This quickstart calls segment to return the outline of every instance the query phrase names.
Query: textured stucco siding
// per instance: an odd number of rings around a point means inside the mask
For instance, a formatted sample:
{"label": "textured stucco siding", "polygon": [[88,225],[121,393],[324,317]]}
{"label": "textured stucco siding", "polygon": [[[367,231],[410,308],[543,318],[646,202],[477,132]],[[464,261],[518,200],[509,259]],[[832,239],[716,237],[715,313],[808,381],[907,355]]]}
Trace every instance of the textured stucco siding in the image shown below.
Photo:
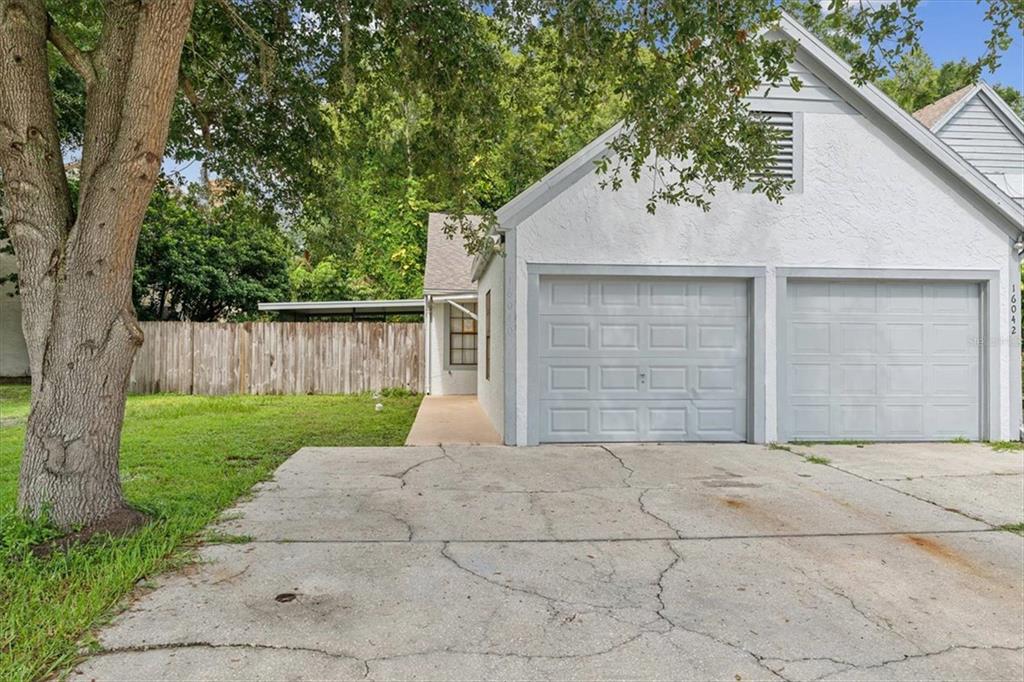
{"label": "textured stucco siding", "polygon": [[[478,350],[477,400],[499,434],[504,439],[504,342],[505,335],[504,294],[504,257],[494,256],[481,276],[478,285],[478,315],[480,316]],[[485,297],[489,290],[491,294],[491,342],[490,379],[485,378],[484,363],[484,354],[486,350],[486,341],[485,332],[487,326]]]}
{"label": "textured stucco siding", "polygon": [[527,308],[527,263],[765,266],[765,434],[767,441],[777,438],[776,267],[998,270],[1000,274],[1000,337],[989,376],[999,387],[999,438],[1016,437],[1017,425],[1011,426],[1011,402],[1020,403],[1020,395],[1011,396],[1011,374],[1019,369],[1010,347],[1019,348],[1020,338],[1009,339],[1009,285],[1019,277],[1010,267],[1011,239],[995,225],[973,197],[858,114],[808,112],[804,114],[803,192],[788,196],[782,204],[773,204],[761,196],[721,188],[708,214],[692,206],[659,205],[653,217],[644,210],[651,181],[627,182],[619,192],[601,189],[593,173],[583,176],[516,226],[516,442],[528,442],[528,345],[531,332]]}
{"label": "textured stucco siding", "polygon": [[[21,325],[21,302],[19,297],[12,295],[16,289],[12,283],[6,283],[0,289],[0,377],[24,377],[29,375],[28,357]],[[3,253],[0,257],[0,274],[5,275],[15,270],[15,257]]]}
{"label": "textured stucco siding", "polygon": [[431,305],[430,327],[428,331],[430,335],[429,381],[430,391],[433,395],[469,395],[476,392],[476,367],[467,367],[449,368],[447,362],[447,352],[448,348],[447,333],[448,303],[435,301]]}

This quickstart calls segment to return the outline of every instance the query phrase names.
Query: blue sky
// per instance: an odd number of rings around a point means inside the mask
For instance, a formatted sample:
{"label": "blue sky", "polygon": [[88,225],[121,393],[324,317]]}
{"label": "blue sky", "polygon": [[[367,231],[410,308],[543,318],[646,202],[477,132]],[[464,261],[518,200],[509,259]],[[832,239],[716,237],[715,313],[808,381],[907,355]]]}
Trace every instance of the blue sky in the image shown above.
{"label": "blue sky", "polygon": [[[918,10],[925,25],[921,38],[922,45],[937,64],[966,57],[969,61],[978,58],[984,50],[985,41],[990,33],[990,26],[984,19],[984,7],[979,5],[973,0],[925,0]],[[983,79],[992,84],[999,83],[1012,86],[1024,91],[1024,41],[1019,30],[1014,30],[1014,44],[1003,57],[1001,66],[995,74],[987,72],[983,74]]]}

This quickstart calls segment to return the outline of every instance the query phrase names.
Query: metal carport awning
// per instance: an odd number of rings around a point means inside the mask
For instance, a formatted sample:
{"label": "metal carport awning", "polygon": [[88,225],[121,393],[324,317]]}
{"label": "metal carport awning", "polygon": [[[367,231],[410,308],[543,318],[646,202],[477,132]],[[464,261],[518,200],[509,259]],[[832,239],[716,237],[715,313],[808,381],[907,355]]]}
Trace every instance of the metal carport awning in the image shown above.
{"label": "metal carport awning", "polygon": [[260,312],[271,312],[302,317],[319,316],[349,316],[354,319],[360,317],[412,314],[422,315],[424,311],[424,299],[400,299],[396,300],[366,300],[287,302],[269,302],[257,304]]}

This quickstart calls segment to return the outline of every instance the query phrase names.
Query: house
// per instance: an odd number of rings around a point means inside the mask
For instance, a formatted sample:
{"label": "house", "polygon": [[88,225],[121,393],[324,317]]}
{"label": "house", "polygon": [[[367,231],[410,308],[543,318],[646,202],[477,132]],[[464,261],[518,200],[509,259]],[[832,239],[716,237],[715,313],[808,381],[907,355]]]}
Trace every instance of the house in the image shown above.
{"label": "house", "polygon": [[966,160],[980,170],[996,185],[1024,207],[1024,123],[989,85],[980,83],[965,87],[915,112],[914,117],[928,128]]}
{"label": "house", "polygon": [[[26,377],[30,374],[27,349],[21,326],[21,302],[14,283],[5,281],[0,286],[0,377]],[[0,276],[5,276],[16,271],[16,260],[14,255],[0,252]]]}
{"label": "house", "polygon": [[[425,361],[426,392],[435,395],[470,395],[476,392],[478,383],[478,370],[477,288],[472,277],[473,259],[466,253],[461,236],[449,237],[444,230],[447,217],[439,213],[431,213],[428,218],[427,248],[424,275],[424,283]],[[479,223],[479,218],[469,217],[472,222]]]}
{"label": "house", "polygon": [[[1019,276],[1024,210],[991,175],[998,169],[958,147],[940,116],[938,137],[871,85],[856,86],[847,64],[796,22],[786,16],[776,34],[798,44],[793,70],[805,84],[798,92],[784,86],[752,94],[751,105],[788,130],[791,147],[780,148],[780,171],[793,178],[793,189],[780,205],[748,192],[719,191],[708,214],[689,205],[660,205],[653,216],[644,209],[650,182],[626,183],[618,192],[600,188],[593,171],[615,130],[606,133],[496,212],[504,252],[478,257],[473,268],[479,315],[477,400],[508,444],[601,441],[706,441],[1019,439],[1021,432],[1021,328]],[[977,145],[994,138],[979,130]]]}
{"label": "house", "polygon": [[[473,395],[478,390],[478,347],[477,308],[478,290],[472,276],[474,260],[466,251],[461,236],[449,237],[444,230],[449,217],[442,213],[429,213],[428,218],[427,245],[422,298],[391,300],[268,302],[259,304],[259,311],[276,313],[285,319],[307,320],[312,319],[384,320],[394,316],[422,316],[425,327],[423,355],[425,393],[433,395]],[[479,217],[469,216],[471,223],[479,223]]]}

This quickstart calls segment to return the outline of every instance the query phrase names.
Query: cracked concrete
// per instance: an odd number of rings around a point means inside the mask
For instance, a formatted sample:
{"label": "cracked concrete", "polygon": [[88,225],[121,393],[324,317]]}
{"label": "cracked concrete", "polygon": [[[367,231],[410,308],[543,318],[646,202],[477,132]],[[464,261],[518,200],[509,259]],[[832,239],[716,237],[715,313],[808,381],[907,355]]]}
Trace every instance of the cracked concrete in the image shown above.
{"label": "cracked concrete", "polygon": [[[993,529],[992,508],[1011,518],[1024,503],[1024,494],[995,496],[980,506],[949,512],[939,500],[945,482],[1022,475],[1012,457],[981,464],[963,451],[935,448],[935,476],[915,453],[902,468],[869,448],[849,448],[828,467],[809,463],[795,454],[746,445],[610,445],[512,449],[497,447],[302,449],[217,529],[255,538],[250,544],[204,546],[198,569],[168,576],[98,634],[102,651],[76,665],[72,679],[154,679],[730,679],[832,680],[949,678],[1010,680],[1024,678],[1024,537]],[[935,488],[902,491],[893,483],[928,481]],[[274,597],[286,591],[297,597],[282,604]]]}

